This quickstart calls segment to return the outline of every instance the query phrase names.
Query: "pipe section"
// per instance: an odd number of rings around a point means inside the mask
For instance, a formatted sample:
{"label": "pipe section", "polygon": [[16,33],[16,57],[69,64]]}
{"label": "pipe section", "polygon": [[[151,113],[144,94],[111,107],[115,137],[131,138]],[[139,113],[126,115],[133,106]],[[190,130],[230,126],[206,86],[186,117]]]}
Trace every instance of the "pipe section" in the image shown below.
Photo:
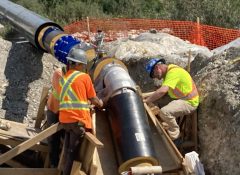
{"label": "pipe section", "polygon": [[129,75],[125,66],[122,62],[113,58],[103,58],[95,65],[94,70],[91,74],[93,75],[94,83],[95,88],[99,97],[100,97],[104,100],[108,107],[110,114],[109,116],[114,139],[121,154],[121,160],[119,169],[119,173],[127,171],[132,167],[137,166],[153,166],[158,165],[158,161],[155,157],[155,151],[152,140],[150,128],[147,117],[142,100],[136,91],[136,85]]}
{"label": "pipe section", "polygon": [[6,0],[0,0],[0,15],[4,16],[16,29],[20,32],[34,45],[38,48],[43,50],[46,52],[50,53],[54,56],[61,62],[66,64],[67,62],[66,58],[72,48],[81,43],[79,40],[70,35],[64,33],[62,27],[46,18],[40,16],[34,12],[30,11],[25,8],[10,1]]}
{"label": "pipe section", "polygon": [[142,101],[138,95],[134,91],[127,89],[122,89],[121,92],[110,99],[108,104],[109,106],[111,117],[110,119],[114,137],[119,147],[120,152],[122,161],[119,170],[119,174],[130,169],[130,167],[147,165],[151,166],[154,165],[158,165],[158,161],[155,157],[156,154],[154,148],[149,125]]}

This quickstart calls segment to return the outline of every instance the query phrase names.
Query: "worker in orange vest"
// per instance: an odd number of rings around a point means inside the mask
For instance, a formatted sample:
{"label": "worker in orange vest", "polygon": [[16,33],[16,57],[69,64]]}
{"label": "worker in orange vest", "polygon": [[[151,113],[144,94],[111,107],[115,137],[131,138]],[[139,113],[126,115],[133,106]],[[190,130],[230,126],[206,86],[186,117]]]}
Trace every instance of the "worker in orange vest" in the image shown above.
{"label": "worker in orange vest", "polygon": [[84,73],[87,62],[86,55],[84,51],[78,48],[73,48],[67,57],[68,62],[67,62],[69,70],[67,72],[60,81],[60,109],[60,113],[59,118],[60,122],[63,126],[65,132],[64,162],[63,175],[68,175],[70,174],[73,162],[81,144],[86,130],[92,130],[92,125],[90,113],[90,108],[88,101],[97,107],[101,108],[103,106],[103,102],[97,97],[90,77],[88,74]]}
{"label": "worker in orange vest", "polygon": [[182,116],[187,115],[195,111],[199,104],[199,95],[195,84],[190,75],[187,71],[180,67],[176,65],[172,64],[167,65],[164,59],[154,58],[146,64],[146,69],[149,74],[151,78],[156,78],[160,80],[163,79],[162,86],[152,94],[144,99],[144,102],[148,103],[153,102],[159,99],[168,93],[168,94],[173,100],[165,106],[161,108],[160,112],[160,116],[163,121],[167,123],[168,127],[167,131],[171,139],[174,140],[178,138],[180,134],[180,130],[175,118]]}
{"label": "worker in orange vest", "polygon": [[[59,122],[59,101],[60,87],[59,82],[63,75],[64,74],[66,73],[66,67],[61,68],[58,68],[54,71],[51,82],[52,86],[49,93],[47,103],[47,123],[48,127],[55,123]],[[58,166],[60,150],[60,140],[64,133],[61,131],[60,131],[47,138],[49,139],[48,140],[49,151],[50,167],[53,168],[54,168]]]}

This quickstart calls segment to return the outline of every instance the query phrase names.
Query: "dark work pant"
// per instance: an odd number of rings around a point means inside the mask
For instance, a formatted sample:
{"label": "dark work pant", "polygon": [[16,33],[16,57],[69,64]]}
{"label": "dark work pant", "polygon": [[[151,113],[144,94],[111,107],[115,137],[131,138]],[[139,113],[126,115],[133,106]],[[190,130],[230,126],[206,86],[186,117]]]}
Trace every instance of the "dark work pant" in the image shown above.
{"label": "dark work pant", "polygon": [[63,175],[70,175],[72,167],[73,162],[77,155],[85,134],[85,130],[84,126],[78,125],[78,123],[62,123],[63,127],[65,131],[64,151],[63,160],[64,160]]}
{"label": "dark work pant", "polygon": [[[60,151],[60,141],[62,136],[63,138],[64,132],[65,131],[61,130],[49,137],[48,138],[49,156],[50,162],[50,166],[53,168],[58,166]],[[55,123],[59,122],[58,115],[58,114],[51,112],[53,111],[47,110],[47,123],[48,127]]]}

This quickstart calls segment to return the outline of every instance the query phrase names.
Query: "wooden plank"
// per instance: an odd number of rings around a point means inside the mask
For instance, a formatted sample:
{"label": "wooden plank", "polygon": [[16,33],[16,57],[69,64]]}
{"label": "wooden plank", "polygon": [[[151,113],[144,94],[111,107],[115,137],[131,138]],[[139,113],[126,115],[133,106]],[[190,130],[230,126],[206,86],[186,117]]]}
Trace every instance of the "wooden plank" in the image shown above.
{"label": "wooden plank", "polygon": [[167,145],[170,145],[172,149],[168,149],[170,150],[174,149],[173,150],[175,154],[179,159],[181,162],[183,159],[183,158],[181,154],[174,144],[171,139],[168,135],[164,129],[161,125],[157,118],[155,116],[150,109],[146,103],[144,103],[144,106],[149,115],[150,118],[157,129],[160,135],[165,136],[163,137],[162,137]]}
{"label": "wooden plank", "polygon": [[91,145],[92,143],[95,147],[99,148],[103,148],[104,147],[103,143],[100,142],[92,133],[88,132],[86,132],[85,135],[86,139],[90,142],[91,142]]}
{"label": "wooden plank", "polygon": [[[24,141],[25,140],[17,140],[9,138],[5,138],[0,136],[0,144],[5,145],[11,145],[9,146],[14,147],[18,145]],[[46,145],[36,144],[29,148],[30,150],[34,150],[44,152],[48,152],[48,146]]]}
{"label": "wooden plank", "polygon": [[90,175],[97,175],[97,173],[98,169],[97,164],[93,164],[90,169]]}
{"label": "wooden plank", "polygon": [[56,123],[40,133],[31,139],[28,140],[22,143],[5,153],[0,156],[0,165],[5,162],[11,159],[24,151],[28,149],[40,141],[46,138],[55,133],[59,130],[62,129],[62,126],[57,123]]}
{"label": "wooden plank", "polygon": [[[97,175],[98,166],[97,165],[98,152],[96,148],[95,147],[92,159],[92,161],[90,169],[90,175]],[[95,137],[96,135],[96,113],[97,112],[93,111],[92,116],[92,132]]]}
{"label": "wooden plank", "polygon": [[151,92],[142,93],[142,97],[145,98],[153,94],[155,91]]}
{"label": "wooden plank", "polygon": [[94,151],[95,147],[96,149],[95,145],[94,145],[90,142],[88,142],[87,147],[87,149],[85,153],[84,159],[82,161],[83,170],[87,173],[89,172],[90,168],[93,155]]}
{"label": "wooden plank", "polygon": [[73,163],[70,175],[80,175],[80,173],[81,163],[78,161],[73,161]]}
{"label": "wooden plank", "polygon": [[[9,160],[6,162],[4,163],[6,164],[13,168],[26,168],[28,167],[24,165],[17,161],[13,160]],[[0,171],[1,172],[1,168]],[[1,174],[2,173],[0,173],[0,174]]]}
{"label": "wooden plank", "polygon": [[11,138],[22,139],[28,139],[33,137],[37,135],[37,134],[42,131],[40,129],[32,128],[29,127],[25,124],[17,122],[7,120],[3,119],[0,120],[5,123],[7,122],[9,123],[11,127],[8,131],[0,129],[0,136],[13,137]]}
{"label": "wooden plank", "polygon": [[58,171],[56,168],[1,168],[0,171],[1,173],[0,174],[3,175],[57,175]]}
{"label": "wooden plank", "polygon": [[49,91],[49,87],[43,87],[41,97],[39,106],[36,120],[35,124],[35,128],[39,128],[41,127],[41,123],[44,118],[44,110],[47,100],[48,93]]}

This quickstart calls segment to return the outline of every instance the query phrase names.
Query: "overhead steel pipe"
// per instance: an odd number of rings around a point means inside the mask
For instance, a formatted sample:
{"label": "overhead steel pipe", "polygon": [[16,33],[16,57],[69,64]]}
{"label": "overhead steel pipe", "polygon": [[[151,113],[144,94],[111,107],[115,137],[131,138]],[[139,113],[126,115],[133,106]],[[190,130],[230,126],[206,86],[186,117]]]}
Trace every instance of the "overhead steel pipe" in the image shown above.
{"label": "overhead steel pipe", "polygon": [[30,42],[38,48],[43,50],[46,52],[50,53],[56,57],[59,61],[66,64],[67,62],[66,57],[72,48],[82,43],[80,41],[72,36],[67,34],[63,31],[62,27],[46,18],[42,17],[35,13],[25,8],[10,1],[6,0],[0,0],[0,14],[8,20],[15,28],[17,30],[23,34]]}

